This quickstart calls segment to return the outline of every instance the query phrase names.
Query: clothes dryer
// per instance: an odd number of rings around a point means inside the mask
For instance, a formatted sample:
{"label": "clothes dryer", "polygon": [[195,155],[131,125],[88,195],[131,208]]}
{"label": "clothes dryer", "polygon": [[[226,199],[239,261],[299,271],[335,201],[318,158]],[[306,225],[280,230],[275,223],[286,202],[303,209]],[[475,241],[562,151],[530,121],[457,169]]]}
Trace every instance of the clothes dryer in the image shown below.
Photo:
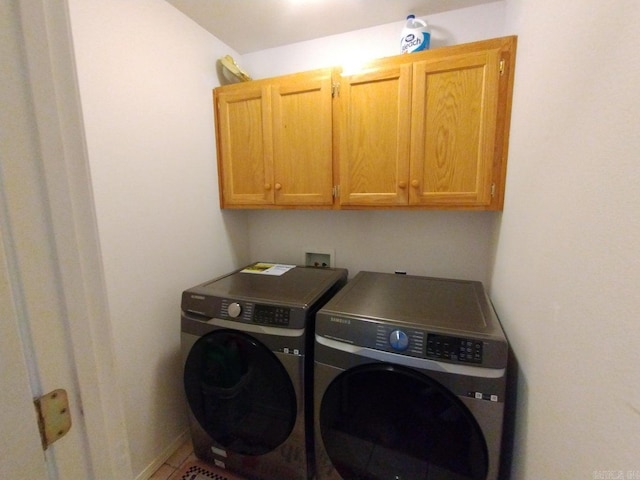
{"label": "clothes dryer", "polygon": [[346,283],[347,271],[343,269],[279,266],[278,275],[265,274],[262,264],[248,267],[186,290],[182,297],[181,339],[184,362],[184,386],[189,408],[190,429],[195,453],[201,459],[253,479],[307,480],[312,474],[309,451],[312,439],[307,437],[311,429],[311,399],[306,397],[305,391],[311,388],[312,368],[310,351],[313,346],[312,326],[316,311]]}
{"label": "clothes dryer", "polygon": [[318,312],[316,320],[315,371],[315,442],[318,480],[497,480],[499,470],[505,396],[508,343],[481,282],[367,272],[360,272]]}

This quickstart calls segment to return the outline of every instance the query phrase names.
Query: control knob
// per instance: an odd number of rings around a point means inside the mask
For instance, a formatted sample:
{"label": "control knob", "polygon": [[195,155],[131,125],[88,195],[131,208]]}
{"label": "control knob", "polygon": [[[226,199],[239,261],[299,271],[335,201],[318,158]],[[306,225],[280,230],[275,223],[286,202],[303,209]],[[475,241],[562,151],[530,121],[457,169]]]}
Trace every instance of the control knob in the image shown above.
{"label": "control knob", "polygon": [[240,304],[236,302],[232,302],[228,307],[228,313],[231,318],[237,318],[242,312],[242,308]]}
{"label": "control knob", "polygon": [[389,338],[389,343],[393,349],[399,351],[403,351],[407,349],[409,344],[409,338],[406,333],[400,330],[395,330],[390,333]]}

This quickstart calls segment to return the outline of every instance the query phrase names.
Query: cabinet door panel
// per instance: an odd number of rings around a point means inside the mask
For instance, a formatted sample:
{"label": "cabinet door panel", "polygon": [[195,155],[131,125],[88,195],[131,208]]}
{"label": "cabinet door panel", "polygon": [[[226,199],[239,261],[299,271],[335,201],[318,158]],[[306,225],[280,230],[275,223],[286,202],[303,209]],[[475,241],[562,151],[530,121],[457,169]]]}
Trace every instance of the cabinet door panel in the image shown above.
{"label": "cabinet door panel", "polygon": [[497,49],[433,62],[425,61],[414,64],[410,204],[432,204],[489,205],[491,201],[491,172],[495,138],[495,129],[498,97],[499,57]]}
{"label": "cabinet door panel", "polygon": [[340,132],[340,203],[344,205],[406,205],[408,196],[407,187],[410,132],[411,98],[410,94],[411,64],[389,67],[380,67],[365,73],[341,78],[340,92],[341,113]]}
{"label": "cabinet door panel", "polygon": [[331,83],[331,69],[322,71],[290,76],[274,84],[272,88],[274,150],[274,164],[275,202],[279,205],[333,205],[332,108]]}
{"label": "cabinet door panel", "polygon": [[267,87],[259,87],[252,89],[247,89],[237,92],[220,92],[217,96],[217,113],[219,126],[218,130],[219,174],[222,182],[223,202],[225,206],[254,204],[272,204],[274,199],[273,186],[271,124],[268,120],[270,116],[270,100]]}

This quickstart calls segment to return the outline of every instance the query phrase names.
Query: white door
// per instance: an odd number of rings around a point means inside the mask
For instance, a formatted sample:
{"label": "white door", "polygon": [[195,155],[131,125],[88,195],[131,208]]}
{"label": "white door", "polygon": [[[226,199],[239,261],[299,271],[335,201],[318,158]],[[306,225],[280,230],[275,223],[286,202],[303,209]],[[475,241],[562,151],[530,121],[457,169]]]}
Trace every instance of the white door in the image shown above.
{"label": "white door", "polygon": [[[0,313],[0,479],[56,480],[131,479],[132,474],[120,395],[114,375],[108,314],[83,136],[66,2],[8,0],[0,2],[0,56],[2,64],[0,84]],[[40,442],[33,399],[58,388],[68,391],[72,424],[70,432],[43,452]]]}
{"label": "white door", "polygon": [[22,347],[10,283],[4,248],[4,236],[0,230],[2,237],[0,244],[0,309],[2,313],[0,324],[0,370],[2,383],[0,385],[0,403],[2,407],[0,425],[4,433],[0,438],[0,478],[26,478],[33,479],[48,478],[32,402],[32,394],[28,379],[27,367]]}

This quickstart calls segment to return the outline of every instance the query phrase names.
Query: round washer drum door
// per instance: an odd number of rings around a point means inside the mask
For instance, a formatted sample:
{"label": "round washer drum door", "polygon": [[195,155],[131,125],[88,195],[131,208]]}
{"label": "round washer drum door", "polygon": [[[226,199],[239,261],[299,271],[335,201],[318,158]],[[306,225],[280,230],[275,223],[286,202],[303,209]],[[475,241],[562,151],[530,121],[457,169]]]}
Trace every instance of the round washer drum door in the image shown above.
{"label": "round washer drum door", "polygon": [[232,452],[245,455],[263,455],[275,449],[288,438],[293,428],[297,413],[295,393],[292,383],[285,369],[273,353],[254,338],[241,332],[226,329],[212,332],[197,340],[190,351],[185,363],[184,384],[187,400],[192,412],[202,428],[221,446]]}
{"label": "round washer drum door", "polygon": [[412,479],[485,480],[488,469],[488,456],[486,443],[478,425],[472,415],[459,399],[436,381],[414,370],[404,367],[382,363],[365,365],[347,370],[334,379],[327,389],[322,399],[319,421],[322,439],[329,459],[342,478],[351,480]]}

